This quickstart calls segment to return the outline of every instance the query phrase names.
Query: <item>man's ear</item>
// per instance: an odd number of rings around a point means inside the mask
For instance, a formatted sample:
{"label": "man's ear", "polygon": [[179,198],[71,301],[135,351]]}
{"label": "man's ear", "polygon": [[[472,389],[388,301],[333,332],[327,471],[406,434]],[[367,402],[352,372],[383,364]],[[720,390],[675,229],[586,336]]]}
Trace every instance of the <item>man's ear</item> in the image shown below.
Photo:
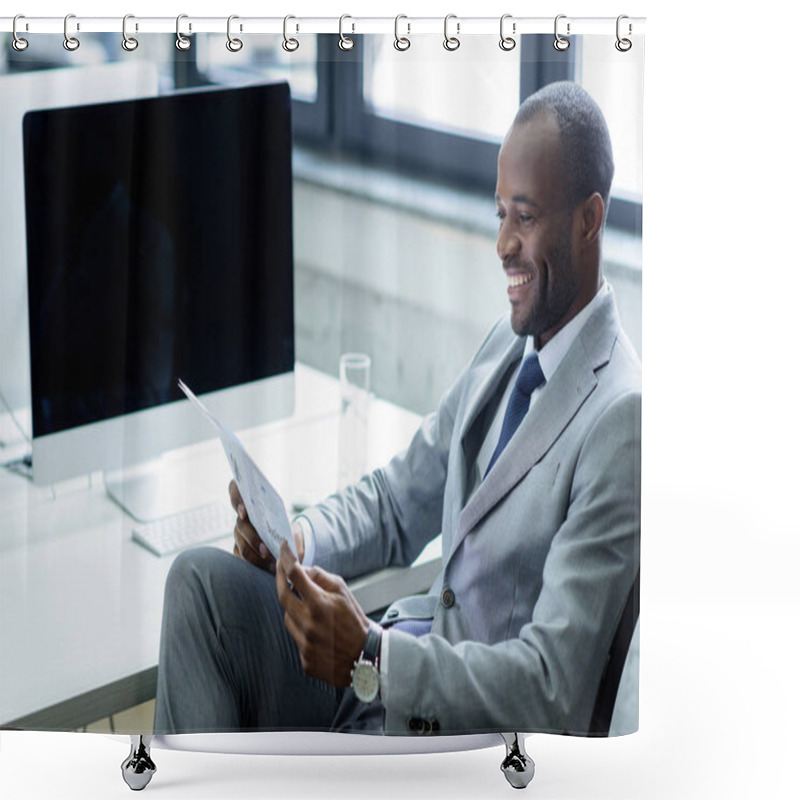
{"label": "man's ear", "polygon": [[583,202],[580,212],[581,214],[581,237],[584,243],[588,245],[596,242],[602,232],[605,210],[605,206],[601,195],[597,192],[595,192]]}

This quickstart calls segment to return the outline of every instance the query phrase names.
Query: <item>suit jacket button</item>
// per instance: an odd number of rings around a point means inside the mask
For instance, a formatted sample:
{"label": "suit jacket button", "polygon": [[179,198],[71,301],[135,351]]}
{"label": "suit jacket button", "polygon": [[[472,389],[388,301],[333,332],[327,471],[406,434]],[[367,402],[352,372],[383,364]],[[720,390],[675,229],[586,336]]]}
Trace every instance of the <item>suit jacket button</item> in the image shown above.
{"label": "suit jacket button", "polygon": [[442,592],[441,601],[443,606],[448,609],[452,607],[455,603],[455,595],[452,589],[448,588]]}

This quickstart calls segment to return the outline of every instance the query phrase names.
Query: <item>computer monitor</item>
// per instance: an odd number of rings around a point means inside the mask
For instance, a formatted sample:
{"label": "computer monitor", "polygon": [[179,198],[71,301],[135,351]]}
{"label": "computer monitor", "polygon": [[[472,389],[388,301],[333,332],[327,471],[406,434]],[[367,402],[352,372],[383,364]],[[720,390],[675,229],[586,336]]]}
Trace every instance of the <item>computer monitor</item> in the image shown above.
{"label": "computer monitor", "polygon": [[118,473],[112,495],[137,519],[151,519],[172,511],[180,499],[163,492],[164,480],[132,467],[169,450],[214,436],[214,431],[181,394],[177,382],[180,377],[234,430],[252,427],[291,414],[294,400],[294,344],[291,133],[289,85],[284,83],[231,89],[206,89],[140,100],[31,112],[24,118],[24,138],[33,436],[33,480],[40,485],[99,470]]}
{"label": "computer monitor", "polygon": [[14,446],[31,438],[30,399],[30,364],[28,319],[22,121],[25,113],[31,110],[146,97],[158,94],[158,71],[155,64],[143,60],[33,71],[0,75],[0,404],[0,442]]}

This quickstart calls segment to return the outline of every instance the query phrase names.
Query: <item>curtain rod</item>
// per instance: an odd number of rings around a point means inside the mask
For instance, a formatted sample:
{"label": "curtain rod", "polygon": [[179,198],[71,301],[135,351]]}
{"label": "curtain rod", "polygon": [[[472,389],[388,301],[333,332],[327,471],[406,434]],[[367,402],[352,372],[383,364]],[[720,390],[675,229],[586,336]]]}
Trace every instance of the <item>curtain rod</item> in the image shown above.
{"label": "curtain rod", "polygon": [[[322,33],[335,34],[394,34],[399,31],[402,36],[435,34],[442,35],[445,30],[445,18],[408,16],[390,17],[365,17],[361,16],[321,17],[290,16],[286,17],[207,17],[180,15],[180,32],[184,35],[195,33],[282,34],[296,35]],[[502,23],[503,35],[513,35],[558,32],[560,36],[589,35],[629,36],[644,34],[645,17],[572,17],[562,14],[557,17],[516,17],[505,14]],[[16,34],[65,33],[65,26],[70,35],[81,33],[123,32],[123,17],[85,17],[70,14],[66,17],[42,17],[18,15],[16,22]],[[462,17],[448,14],[447,27],[448,33],[460,36],[501,34],[501,17]],[[125,26],[128,33],[176,33],[179,19],[172,17],[138,17],[128,14]],[[0,17],[0,32],[14,32],[14,17]]]}

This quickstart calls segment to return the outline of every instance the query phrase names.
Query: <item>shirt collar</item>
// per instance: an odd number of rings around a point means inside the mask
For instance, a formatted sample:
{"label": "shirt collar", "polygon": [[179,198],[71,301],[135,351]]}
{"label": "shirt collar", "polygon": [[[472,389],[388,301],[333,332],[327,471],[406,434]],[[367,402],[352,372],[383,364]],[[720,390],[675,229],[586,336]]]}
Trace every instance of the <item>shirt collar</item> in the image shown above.
{"label": "shirt collar", "polygon": [[[591,301],[538,352],[539,361],[546,381],[550,380],[586,322],[601,302],[604,296],[611,289],[604,278],[600,288]],[[536,352],[532,336],[527,336],[523,358]]]}

